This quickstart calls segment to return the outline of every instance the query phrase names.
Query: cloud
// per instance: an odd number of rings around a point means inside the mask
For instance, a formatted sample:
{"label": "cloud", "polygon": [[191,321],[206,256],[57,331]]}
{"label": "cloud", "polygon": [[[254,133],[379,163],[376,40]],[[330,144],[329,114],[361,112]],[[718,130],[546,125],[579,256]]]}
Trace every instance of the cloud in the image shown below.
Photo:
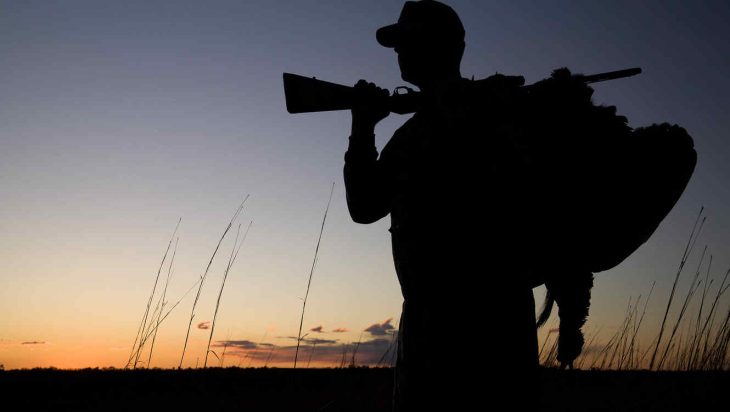
{"label": "cloud", "polygon": [[206,321],[198,324],[197,327],[199,329],[205,330],[210,329],[210,321]]}
{"label": "cloud", "polygon": [[316,338],[312,338],[308,339],[304,339],[304,342],[311,344],[318,344],[316,345],[325,344],[333,344],[337,343],[337,340],[320,339]]}
{"label": "cloud", "polygon": [[384,356],[389,354],[394,355],[396,343],[394,339],[375,338],[369,341],[361,342],[357,348],[356,359],[356,363],[361,364],[367,364],[371,365],[376,364],[385,358],[385,360],[389,360],[390,356]]}
{"label": "cloud", "polygon": [[[338,342],[338,340],[325,339],[315,338],[310,338],[302,337],[301,340],[302,343],[311,344],[334,344]],[[298,339],[298,338],[294,336],[289,336],[285,338],[296,340]]]}
{"label": "cloud", "polygon": [[226,346],[229,348],[236,348],[249,350],[250,349],[255,349],[258,347],[263,345],[259,345],[254,342],[247,340],[226,340],[222,341],[219,341],[212,346],[217,347],[222,347]]}
{"label": "cloud", "polygon": [[311,332],[323,333],[323,326],[321,325],[318,326],[310,329]]}
{"label": "cloud", "polygon": [[344,328],[337,328],[331,331],[334,333],[341,333],[348,332],[348,329]]}
{"label": "cloud", "polygon": [[364,330],[374,336],[381,336],[390,335],[394,333],[395,329],[391,323],[392,319],[391,317],[382,323],[377,323],[373,324]]}
{"label": "cloud", "polygon": [[46,342],[44,341],[25,341],[27,342],[22,342],[21,345],[39,345],[46,344]]}
{"label": "cloud", "polygon": [[[338,367],[344,363],[345,367],[350,364],[355,352],[355,364],[360,365],[369,365],[373,366],[387,364],[394,360],[395,342],[394,336],[384,338],[376,338],[359,342],[340,342],[330,339],[304,338],[300,344],[297,363],[303,367]],[[214,346],[218,347],[227,346],[226,357],[239,357],[238,366],[261,367],[265,365],[270,366],[292,367],[297,348],[295,343],[288,345],[277,345],[270,343],[257,343],[247,340],[228,340],[217,342]],[[280,339],[290,339],[296,341],[297,337],[287,336]]]}

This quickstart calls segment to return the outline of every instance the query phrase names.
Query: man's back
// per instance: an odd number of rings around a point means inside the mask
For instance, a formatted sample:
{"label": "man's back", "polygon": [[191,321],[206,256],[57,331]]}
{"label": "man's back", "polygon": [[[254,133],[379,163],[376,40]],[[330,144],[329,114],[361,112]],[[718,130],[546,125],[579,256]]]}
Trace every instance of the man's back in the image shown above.
{"label": "man's back", "polygon": [[[537,346],[533,296],[518,254],[523,237],[508,214],[519,216],[520,202],[515,200],[512,170],[503,167],[500,139],[494,139],[495,113],[460,97],[471,83],[460,75],[460,64],[465,45],[463,24],[452,8],[432,0],[406,2],[397,23],[380,28],[375,35],[379,43],[396,51],[402,79],[418,87],[424,99],[420,108],[384,148],[379,159],[374,143],[375,125],[390,113],[383,101],[388,92],[361,80],[355,87],[355,99],[352,110],[352,132],[344,169],[348,207],[354,222],[371,223],[390,214],[394,261],[404,298],[399,334],[394,403],[398,411],[435,409],[440,410],[471,409],[487,400],[490,404],[534,399],[537,367]],[[444,341],[461,343],[464,349],[455,354]],[[495,374],[496,381],[487,382],[489,372]]]}
{"label": "man's back", "polygon": [[[502,209],[506,203],[498,189],[493,159],[499,157],[498,148],[487,134],[490,128],[479,114],[459,104],[428,107],[418,112],[401,127],[387,144],[372,168],[346,162],[345,175],[349,202],[365,197],[356,191],[361,187],[368,187],[370,198],[381,202],[370,206],[390,213],[394,261],[404,300],[400,327],[396,385],[400,401],[424,406],[440,402],[454,403],[454,395],[474,402],[488,392],[496,398],[521,387],[516,379],[509,385],[486,386],[487,373],[496,373],[503,382],[510,382],[508,375],[518,377],[522,383],[533,380],[537,365],[537,345],[532,291],[521,270],[510,232],[511,226]],[[446,349],[446,341],[464,342],[464,351],[456,354]],[[351,210],[364,210],[362,206],[351,205]],[[370,173],[369,177],[356,175],[361,172]],[[379,193],[373,197],[373,188]]]}

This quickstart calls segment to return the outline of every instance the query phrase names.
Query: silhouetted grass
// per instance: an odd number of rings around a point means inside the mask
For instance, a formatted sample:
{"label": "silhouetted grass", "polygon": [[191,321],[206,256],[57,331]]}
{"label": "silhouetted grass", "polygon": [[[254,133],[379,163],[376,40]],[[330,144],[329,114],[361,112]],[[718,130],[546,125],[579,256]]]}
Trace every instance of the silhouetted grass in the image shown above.
{"label": "silhouetted grass", "polygon": [[166,296],[170,278],[172,274],[172,269],[176,254],[178,245],[179,238],[177,238],[170,263],[168,267],[168,271],[163,292],[158,303],[159,311],[156,309],[157,318],[155,327],[152,338],[152,342],[150,346],[150,350],[147,365],[148,369],[150,367],[152,355],[157,334],[161,321],[161,317],[165,307],[167,303]]}
{"label": "silhouetted grass", "polygon": [[324,227],[329,209],[335,185],[333,181],[331,191],[324,215],[317,244],[315,250],[314,257],[310,272],[306,291],[303,303],[298,334],[297,337],[297,343],[294,361],[294,369],[297,365],[298,355],[300,344],[302,337],[301,333],[302,329],[305,310],[314,270],[316,266],[318,253],[322,237]]}
{"label": "silhouetted grass", "polygon": [[[240,250],[247,236],[253,222],[251,221],[248,226],[240,243],[238,241],[240,233],[240,223],[239,225],[237,233],[228,263],[225,270],[221,286],[216,303],[213,320],[211,324],[211,330],[209,336],[208,344],[206,350],[206,355],[204,365],[204,367],[207,367],[208,354],[210,351],[210,346],[214,332],[218,312],[222,295],[227,277],[232,266],[234,264]],[[221,365],[224,359],[220,358]]]}
{"label": "silhouetted grass", "polygon": [[702,207],[696,221],[691,233],[686,247],[681,260],[679,266],[668,301],[663,320],[660,329],[655,348],[650,362],[649,369],[653,369],[654,364],[659,347],[661,343],[664,330],[669,312],[680,275],[688,257],[700,232],[705,221],[704,217],[697,234],[698,235],[693,237],[697,223],[704,210],[704,207]]}
{"label": "silhouetted grass", "polygon": [[138,329],[129,359],[125,367],[129,367],[131,362],[133,368],[136,368],[143,348],[146,341],[146,336],[145,332],[148,324],[147,323],[149,312],[156,290],[160,274],[167,256],[180,224],[182,218],[180,218],[171,237],[157,272],[153,287],[147,303],[146,308]]}
{"label": "silhouetted grass", "polygon": [[242,211],[249,196],[247,195],[237,209],[224,231],[208,263],[204,272],[200,277],[200,281],[198,286],[198,290],[192,307],[184,345],[180,361],[178,368],[182,368],[182,364],[184,359],[191,327],[195,314],[195,309],[199,300],[205,280],[209,270],[222,242],[238,216]]}
{"label": "silhouetted grass", "polygon": [[[656,282],[652,285],[640,315],[641,294],[634,303],[629,300],[623,321],[614,334],[603,344],[597,348],[594,342],[598,333],[594,334],[585,347],[584,351],[576,362],[578,368],[588,364],[591,369],[635,370],[639,369],[684,371],[707,370],[727,370],[730,365],[728,357],[730,345],[730,306],[722,309],[722,299],[729,287],[730,268],[725,273],[716,290],[713,285],[718,284],[712,276],[712,254],[704,267],[707,246],[700,256],[694,276],[690,279],[689,286],[682,302],[672,320],[670,318],[681,273],[692,252],[706,219],[702,215],[704,207],[698,215],[681,259],[668,300],[664,315],[657,334],[647,347],[642,347],[638,338],[641,328],[645,326],[645,316]],[[555,366],[556,342],[549,333],[542,344],[539,355],[543,366]],[[694,314],[690,314],[693,298],[701,288],[702,293]],[[665,330],[671,325],[668,338],[663,342]],[[708,309],[706,304],[711,297],[712,301]],[[650,360],[646,362],[648,354],[652,353]],[[704,269],[704,278],[699,277]]]}

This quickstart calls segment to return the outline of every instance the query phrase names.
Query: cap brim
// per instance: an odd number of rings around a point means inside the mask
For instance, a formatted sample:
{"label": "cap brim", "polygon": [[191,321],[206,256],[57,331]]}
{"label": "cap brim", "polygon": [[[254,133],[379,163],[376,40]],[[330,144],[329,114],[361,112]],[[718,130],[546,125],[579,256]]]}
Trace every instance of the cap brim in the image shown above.
{"label": "cap brim", "polygon": [[394,25],[385,26],[377,30],[376,34],[376,38],[379,44],[385,47],[392,48],[396,47],[402,38],[403,36],[403,31],[401,25],[397,24],[392,24]]}

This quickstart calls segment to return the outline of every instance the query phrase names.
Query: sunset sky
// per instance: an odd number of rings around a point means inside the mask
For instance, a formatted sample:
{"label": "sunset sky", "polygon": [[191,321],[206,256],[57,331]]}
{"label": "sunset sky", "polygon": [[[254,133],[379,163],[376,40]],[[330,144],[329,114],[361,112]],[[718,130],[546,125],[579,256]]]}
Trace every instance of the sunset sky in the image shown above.
{"label": "sunset sky", "polygon": [[[369,226],[352,223],[346,207],[342,173],[351,120],[348,112],[289,115],[285,108],[281,73],[291,72],[349,85],[362,78],[389,89],[402,85],[394,51],[377,45],[375,29],[396,21],[404,2],[322,0],[314,2],[258,0],[227,1],[85,0],[45,1],[0,0],[0,362],[6,369],[55,366],[61,368],[125,366],[164,251],[180,217],[179,242],[167,298],[173,305],[201,276],[223,230],[246,194],[251,195],[236,225],[254,222],[225,286],[213,341],[231,341],[225,365],[249,364],[238,356],[260,343],[253,365],[291,366],[302,304],[323,215],[333,181],[335,188],[308,299],[304,325],[308,349],[318,338],[312,365],[338,365],[345,344],[361,341],[358,362],[378,362],[398,326],[402,297],[393,266],[387,218]],[[462,76],[482,78],[498,72],[523,75],[529,84],[545,78],[558,66],[587,74],[641,66],[642,75],[595,85],[594,101],[617,106],[633,127],[666,121],[684,126],[694,138],[699,163],[686,192],[652,238],[620,266],[597,275],[588,329],[610,336],[622,322],[627,303],[656,285],[645,319],[646,345],[655,335],[690,230],[703,204],[708,219],[683,278],[693,275],[704,244],[713,256],[711,276],[719,279],[730,266],[730,24],[729,1],[469,1],[445,1],[459,13],[467,31]],[[184,366],[202,365],[216,299],[235,234],[233,227],[209,273],[196,312]],[[194,295],[194,289],[161,325],[151,366],[174,367],[179,361]],[[438,327],[432,333],[447,349],[479,348],[478,333]],[[391,115],[376,127],[376,142],[379,150],[408,116]],[[488,313],[477,327],[489,333]],[[538,309],[545,289],[534,290]],[[688,282],[681,282],[678,293],[684,296]],[[462,353],[458,361],[469,362],[470,353]],[[456,282],[465,273],[447,276]]]}

